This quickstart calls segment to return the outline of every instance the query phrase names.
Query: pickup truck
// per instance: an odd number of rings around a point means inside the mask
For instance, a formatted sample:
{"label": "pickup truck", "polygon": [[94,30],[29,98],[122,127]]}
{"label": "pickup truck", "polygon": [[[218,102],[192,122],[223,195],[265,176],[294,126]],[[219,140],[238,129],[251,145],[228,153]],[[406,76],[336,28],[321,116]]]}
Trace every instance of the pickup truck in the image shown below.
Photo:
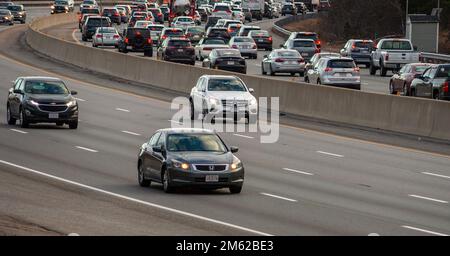
{"label": "pickup truck", "polygon": [[380,70],[381,76],[386,76],[388,70],[394,71],[398,71],[406,64],[419,62],[420,55],[413,46],[410,40],[404,39],[381,39],[377,45],[371,53],[370,58],[370,74],[374,76],[379,68]]}

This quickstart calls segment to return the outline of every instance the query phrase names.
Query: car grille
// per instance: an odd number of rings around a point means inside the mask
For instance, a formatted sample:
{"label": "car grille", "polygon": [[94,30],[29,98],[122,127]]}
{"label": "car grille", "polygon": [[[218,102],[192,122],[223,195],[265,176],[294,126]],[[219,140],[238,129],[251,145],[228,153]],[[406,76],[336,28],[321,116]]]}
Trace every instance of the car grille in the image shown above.
{"label": "car grille", "polygon": [[65,105],[43,105],[41,104],[38,106],[41,111],[48,112],[64,112],[66,111],[68,107]]}
{"label": "car grille", "polygon": [[[225,171],[227,168],[227,166],[225,165],[195,165],[196,170],[203,171]],[[212,169],[212,170],[210,169],[211,167]]]}
{"label": "car grille", "polygon": [[246,107],[248,104],[249,103],[245,100],[222,100],[222,105],[225,106],[234,106],[235,104],[239,107]]}
{"label": "car grille", "polygon": [[65,11],[65,6],[55,6],[55,10],[61,11]]}

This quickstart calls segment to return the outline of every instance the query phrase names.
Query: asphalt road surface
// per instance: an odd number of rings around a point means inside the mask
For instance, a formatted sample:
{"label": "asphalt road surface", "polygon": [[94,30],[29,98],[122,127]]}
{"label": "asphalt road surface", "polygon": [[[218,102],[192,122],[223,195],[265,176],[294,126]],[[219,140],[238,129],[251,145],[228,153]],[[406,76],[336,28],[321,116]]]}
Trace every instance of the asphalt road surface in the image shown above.
{"label": "asphalt road surface", "polygon": [[[8,81],[14,80],[17,76],[38,75],[55,76],[63,78],[71,90],[79,91],[80,117],[79,130],[71,130],[50,125],[37,125],[27,129],[7,125],[5,121],[0,122],[0,169],[11,175],[31,172],[27,168],[128,198],[166,207],[210,219],[239,226],[235,228],[243,232],[253,231],[276,235],[366,235],[374,233],[382,235],[450,235],[449,187],[450,175],[448,154],[440,154],[360,140],[284,125],[280,126],[280,137],[278,143],[264,144],[259,143],[260,133],[221,133],[227,144],[240,147],[237,156],[244,162],[246,177],[243,192],[238,195],[230,195],[226,189],[211,192],[183,190],[175,194],[165,194],[159,184],[154,184],[149,188],[138,187],[136,165],[138,149],[156,129],[171,127],[172,112],[169,102],[103,87],[117,82],[105,77],[87,73],[75,79],[59,75],[63,73],[73,74],[75,68],[49,64],[25,51],[20,51],[16,55],[32,62],[33,66],[6,58],[19,48],[13,39],[25,30],[16,28],[0,34],[0,42],[5,48],[0,56],[0,75],[2,79],[0,90],[0,116],[5,116],[7,92],[11,85]],[[207,223],[217,223],[196,218],[199,228],[187,227],[187,232],[193,234],[215,230],[219,233],[223,233],[231,227],[225,225],[209,230]],[[128,211],[116,221],[133,221],[136,212]],[[133,222],[132,232],[142,228],[143,223]],[[17,190],[26,189],[27,182],[14,185]],[[67,207],[56,202],[52,204],[56,210]],[[46,192],[53,188],[44,188],[42,198],[49,196]],[[85,215],[75,215],[81,221]],[[90,230],[76,230],[82,234]],[[172,225],[176,228],[179,223],[173,221]],[[431,143],[432,148],[441,147]],[[172,212],[175,219],[180,216]],[[115,229],[118,233],[126,231]],[[61,210],[64,217],[66,212]]]}

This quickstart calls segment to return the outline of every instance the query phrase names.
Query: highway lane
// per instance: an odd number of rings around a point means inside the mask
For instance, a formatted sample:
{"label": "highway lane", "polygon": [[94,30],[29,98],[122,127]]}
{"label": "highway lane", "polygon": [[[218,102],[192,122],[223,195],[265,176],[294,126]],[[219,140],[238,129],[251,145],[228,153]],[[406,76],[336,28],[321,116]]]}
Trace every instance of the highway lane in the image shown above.
{"label": "highway lane", "polygon": [[[366,91],[385,94],[388,93],[389,77],[371,76],[367,68],[361,66],[361,75],[362,83],[361,87],[363,91]],[[65,40],[75,42],[91,47],[93,43],[89,42],[83,42],[81,39],[81,33],[79,32],[77,22],[54,27],[44,30],[44,32]],[[279,47],[279,45],[284,44],[285,40],[271,31],[273,24],[277,19],[267,20],[269,19],[264,19],[264,20],[246,24],[251,25],[260,26],[261,28],[270,32],[273,38],[273,43],[274,49]],[[269,54],[269,51],[259,50],[257,59],[247,59],[247,74],[262,76],[261,69],[261,62],[264,56]],[[303,82],[305,78],[297,76],[293,77],[287,74],[277,74],[276,76],[266,77],[271,79],[297,81],[295,82]],[[101,47],[102,49],[110,51],[118,51],[113,47]],[[143,53],[134,53],[130,52],[129,54],[136,56],[143,57]],[[118,31],[122,31],[125,27],[123,24],[119,26],[116,25]],[[156,47],[154,47],[154,55],[153,59],[156,59]],[[202,66],[201,62],[197,61],[195,66]]]}
{"label": "highway lane", "polygon": [[[244,133],[245,138],[232,134],[222,134],[228,144],[240,146],[239,156],[246,166],[246,181],[242,195],[228,195],[226,190],[209,193],[186,190],[179,194],[169,195],[162,193],[160,185],[153,185],[149,190],[137,187],[135,166],[138,147],[156,129],[168,127],[172,114],[168,103],[101,88],[73,79],[67,81],[71,89],[79,90],[81,113],[79,130],[56,129],[51,126],[39,126],[33,129],[22,129],[1,124],[0,150],[3,160],[26,166],[72,180],[146,201],[156,203],[273,234],[288,235],[366,235],[374,232],[383,235],[421,235],[426,233],[401,226],[409,226],[445,234],[450,232],[448,204],[410,196],[414,195],[448,201],[448,179],[421,173],[426,172],[450,176],[448,168],[449,157],[394,148],[311,132],[282,126],[279,143],[261,145],[257,139],[259,135]],[[1,74],[5,81],[9,81],[20,75],[44,75],[48,73],[1,58],[0,65]],[[0,104],[4,106],[8,83],[1,83]],[[26,132],[25,134],[10,130],[11,128]],[[5,109],[1,108],[0,115],[5,115]],[[86,151],[76,146],[96,151]],[[20,152],[25,153],[27,157],[20,156]],[[132,135],[123,131],[140,134]]]}

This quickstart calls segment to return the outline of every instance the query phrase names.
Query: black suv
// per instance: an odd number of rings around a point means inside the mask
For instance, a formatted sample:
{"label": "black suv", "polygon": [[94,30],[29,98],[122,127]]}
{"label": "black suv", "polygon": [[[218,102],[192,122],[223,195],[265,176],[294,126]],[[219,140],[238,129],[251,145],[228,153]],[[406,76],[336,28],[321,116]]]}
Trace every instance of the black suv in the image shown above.
{"label": "black suv", "polygon": [[21,24],[24,24],[26,21],[27,14],[25,10],[23,5],[10,5],[6,8],[9,10],[10,10],[14,17],[14,21],[20,21]]}
{"label": "black suv", "polygon": [[118,51],[123,53],[127,53],[129,51],[144,51],[144,56],[151,57],[153,56],[153,42],[150,34],[150,30],[146,28],[128,28],[124,30],[122,36],[118,43]]}
{"label": "black suv", "polygon": [[195,53],[194,46],[193,48],[189,39],[181,38],[167,38],[160,46],[157,51],[157,59],[167,61],[182,63],[186,64],[195,65]]}
{"label": "black suv", "polygon": [[87,41],[88,39],[92,39],[92,37],[95,33],[96,29],[99,27],[112,27],[110,19],[106,17],[96,16],[89,16],[83,26],[82,31],[82,41]]}
{"label": "black suv", "polygon": [[13,87],[9,90],[7,104],[7,121],[9,125],[15,125],[18,120],[21,128],[26,128],[33,123],[56,123],[57,127],[65,124],[69,125],[70,129],[77,129],[78,125],[78,105],[76,99],[72,96],[78,94],[74,91],[69,91],[63,81],[57,78],[45,77],[20,77],[15,80]]}

